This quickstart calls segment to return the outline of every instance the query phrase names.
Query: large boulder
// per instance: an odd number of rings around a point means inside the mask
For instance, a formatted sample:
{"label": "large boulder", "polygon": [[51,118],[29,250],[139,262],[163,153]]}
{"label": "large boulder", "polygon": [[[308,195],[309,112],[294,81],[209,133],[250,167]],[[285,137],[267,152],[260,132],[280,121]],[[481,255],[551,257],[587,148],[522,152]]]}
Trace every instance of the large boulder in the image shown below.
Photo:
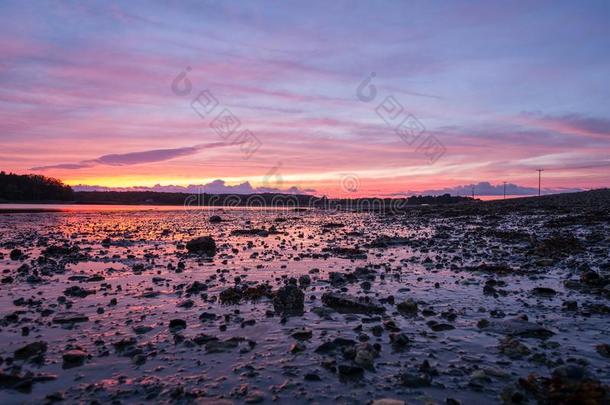
{"label": "large boulder", "polygon": [[191,240],[187,242],[186,246],[187,250],[191,253],[204,254],[210,256],[214,256],[216,253],[216,245],[215,241],[212,237],[208,236],[203,236]]}

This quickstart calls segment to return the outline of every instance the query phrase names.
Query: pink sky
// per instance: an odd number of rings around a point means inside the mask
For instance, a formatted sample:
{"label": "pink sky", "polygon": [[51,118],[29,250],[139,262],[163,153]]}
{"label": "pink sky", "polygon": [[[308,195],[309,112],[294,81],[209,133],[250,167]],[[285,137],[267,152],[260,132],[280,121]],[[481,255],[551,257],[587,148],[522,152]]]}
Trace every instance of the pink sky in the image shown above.
{"label": "pink sky", "polygon": [[[0,15],[0,146],[0,169],[20,173],[38,173],[59,178],[72,185],[82,184],[112,187],[205,184],[220,178],[230,185],[248,182],[254,187],[310,190],[331,196],[394,195],[411,191],[435,190],[485,181],[500,185],[504,180],[525,187],[538,187],[537,168],[545,167],[543,186],[548,189],[605,187],[609,184],[610,119],[608,115],[609,11],[607,4],[521,6],[480,3],[467,6],[389,3],[381,8],[368,3],[304,4],[290,2],[268,6],[212,2],[186,6],[122,4],[95,2],[79,5],[62,1],[44,4],[3,3]],[[215,131],[210,123],[227,108],[241,123],[235,132]],[[205,89],[219,102],[206,117],[200,117],[190,104]],[[373,71],[376,96],[368,102],[358,97],[358,87]],[[172,82],[185,71],[190,91],[172,91]],[[395,130],[408,116],[418,124],[401,137]],[[389,124],[380,115],[392,116],[390,99],[400,103],[402,110]],[[253,143],[235,143],[246,129]],[[435,155],[428,146],[436,144]]]}

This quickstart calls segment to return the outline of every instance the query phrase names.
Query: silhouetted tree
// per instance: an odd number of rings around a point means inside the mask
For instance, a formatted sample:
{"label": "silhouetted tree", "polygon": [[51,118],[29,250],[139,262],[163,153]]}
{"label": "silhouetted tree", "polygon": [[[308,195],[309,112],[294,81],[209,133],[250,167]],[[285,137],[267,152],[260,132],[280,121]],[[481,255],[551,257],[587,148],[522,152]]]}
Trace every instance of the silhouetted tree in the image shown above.
{"label": "silhouetted tree", "polygon": [[2,171],[0,174],[0,200],[7,201],[69,201],[74,199],[73,190],[58,179],[47,177],[40,175],[19,175]]}

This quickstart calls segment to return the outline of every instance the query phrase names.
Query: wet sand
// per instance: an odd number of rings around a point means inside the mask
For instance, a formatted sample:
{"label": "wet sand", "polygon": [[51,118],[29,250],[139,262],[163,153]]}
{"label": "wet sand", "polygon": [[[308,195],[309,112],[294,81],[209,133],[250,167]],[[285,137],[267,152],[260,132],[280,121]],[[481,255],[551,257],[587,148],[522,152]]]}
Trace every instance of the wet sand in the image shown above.
{"label": "wet sand", "polygon": [[610,224],[608,192],[579,196],[441,207],[412,208],[402,213],[355,213],[329,211],[257,210],[54,212],[0,215],[0,261],[2,272],[0,290],[0,403],[24,403],[93,401],[207,403],[215,399],[225,403],[369,403],[386,397],[412,403],[482,403],[557,402],[573,398],[607,404],[610,379],[610,302]]}

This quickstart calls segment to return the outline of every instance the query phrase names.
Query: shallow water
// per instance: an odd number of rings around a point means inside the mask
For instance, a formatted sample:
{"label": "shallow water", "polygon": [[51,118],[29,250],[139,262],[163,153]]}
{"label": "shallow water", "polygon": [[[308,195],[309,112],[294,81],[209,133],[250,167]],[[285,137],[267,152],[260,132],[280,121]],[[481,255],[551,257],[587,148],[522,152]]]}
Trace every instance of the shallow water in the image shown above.
{"label": "shallow water", "polygon": [[[595,345],[609,342],[608,315],[584,310],[589,304],[607,304],[606,298],[563,287],[579,263],[588,263],[596,270],[608,245],[608,224],[568,229],[585,240],[593,232],[605,236],[582,252],[541,267],[530,253],[528,240],[506,241],[486,235],[486,230],[513,229],[545,237],[547,217],[510,215],[499,218],[468,217],[447,219],[441,217],[399,216],[325,211],[217,210],[206,211],[100,211],[15,214],[0,215],[0,269],[13,280],[0,285],[0,307],[5,320],[0,329],[0,353],[3,370],[53,374],[55,380],[34,383],[30,392],[0,388],[0,403],[38,403],[50,394],[70,400],[173,401],[183,402],[222,397],[236,402],[286,400],[296,403],[366,403],[378,398],[397,398],[412,403],[444,402],[449,397],[468,403],[497,403],[503,388],[530,374],[546,375],[559,364],[583,364],[604,383],[610,382],[610,362],[596,351]],[[280,317],[269,298],[229,305],[218,303],[218,293],[237,284],[269,283],[275,291],[289,278],[308,274],[313,281],[305,290],[304,314]],[[555,334],[547,339],[525,337],[518,339],[530,349],[528,355],[513,359],[500,352],[498,345],[505,334],[476,326],[481,319],[502,321],[522,314]],[[383,315],[334,312],[321,302],[322,293],[341,290],[349,294],[384,299],[392,295],[397,303],[412,297],[418,304],[418,313],[410,316],[399,313],[395,305],[385,301]],[[328,363],[353,365],[353,359],[339,351],[320,355],[314,349],[337,337],[380,344],[373,368],[356,377],[341,376]],[[187,253],[183,243],[200,235],[212,235],[219,250],[213,259]],[[42,364],[13,359],[15,350],[38,340],[48,344]],[[235,336],[245,339],[220,354],[192,340],[201,333],[225,340]],[[329,272],[349,273],[358,268],[370,270],[370,290],[360,280],[332,286],[329,282]],[[405,385],[399,376],[406,372],[417,374],[424,360],[434,369],[430,384]],[[483,263],[506,263],[522,272],[505,276],[468,270]],[[89,355],[82,365],[67,369],[62,367],[62,354],[75,347]],[[390,342],[387,321],[393,321],[411,342],[400,350]],[[62,325],[51,322],[56,315],[69,310],[87,316],[89,321]],[[386,248],[368,246],[381,235],[407,238],[411,243]],[[42,253],[51,245],[77,246],[77,254],[48,257]],[[137,359],[120,352],[112,344],[128,338],[136,339]],[[299,353],[290,353],[297,340],[290,335],[301,327],[313,332]],[[274,227],[278,231],[267,236],[235,236],[231,230]],[[484,294],[483,287],[488,279],[505,281],[501,294]],[[72,285],[95,292],[85,297],[58,298]],[[334,247],[359,247],[365,254],[343,255],[323,250]],[[184,287],[196,280],[206,284],[206,289],[187,298]],[[557,294],[544,297],[531,292],[536,287],[551,287]],[[565,300],[577,300],[580,310],[568,312],[561,309]],[[187,321],[185,330],[169,330],[172,318]],[[430,321],[451,325],[454,329],[433,331]],[[201,312],[216,314],[217,320],[199,320]],[[13,261],[9,254],[16,247],[25,255]],[[219,213],[224,222],[213,224],[207,219]],[[194,302],[190,309],[177,306],[188,298]],[[321,381],[306,381],[305,374],[316,374]],[[146,333],[137,334],[133,328],[148,326]],[[102,276],[94,281],[83,281],[94,274]],[[33,301],[15,306],[18,298]]]}

